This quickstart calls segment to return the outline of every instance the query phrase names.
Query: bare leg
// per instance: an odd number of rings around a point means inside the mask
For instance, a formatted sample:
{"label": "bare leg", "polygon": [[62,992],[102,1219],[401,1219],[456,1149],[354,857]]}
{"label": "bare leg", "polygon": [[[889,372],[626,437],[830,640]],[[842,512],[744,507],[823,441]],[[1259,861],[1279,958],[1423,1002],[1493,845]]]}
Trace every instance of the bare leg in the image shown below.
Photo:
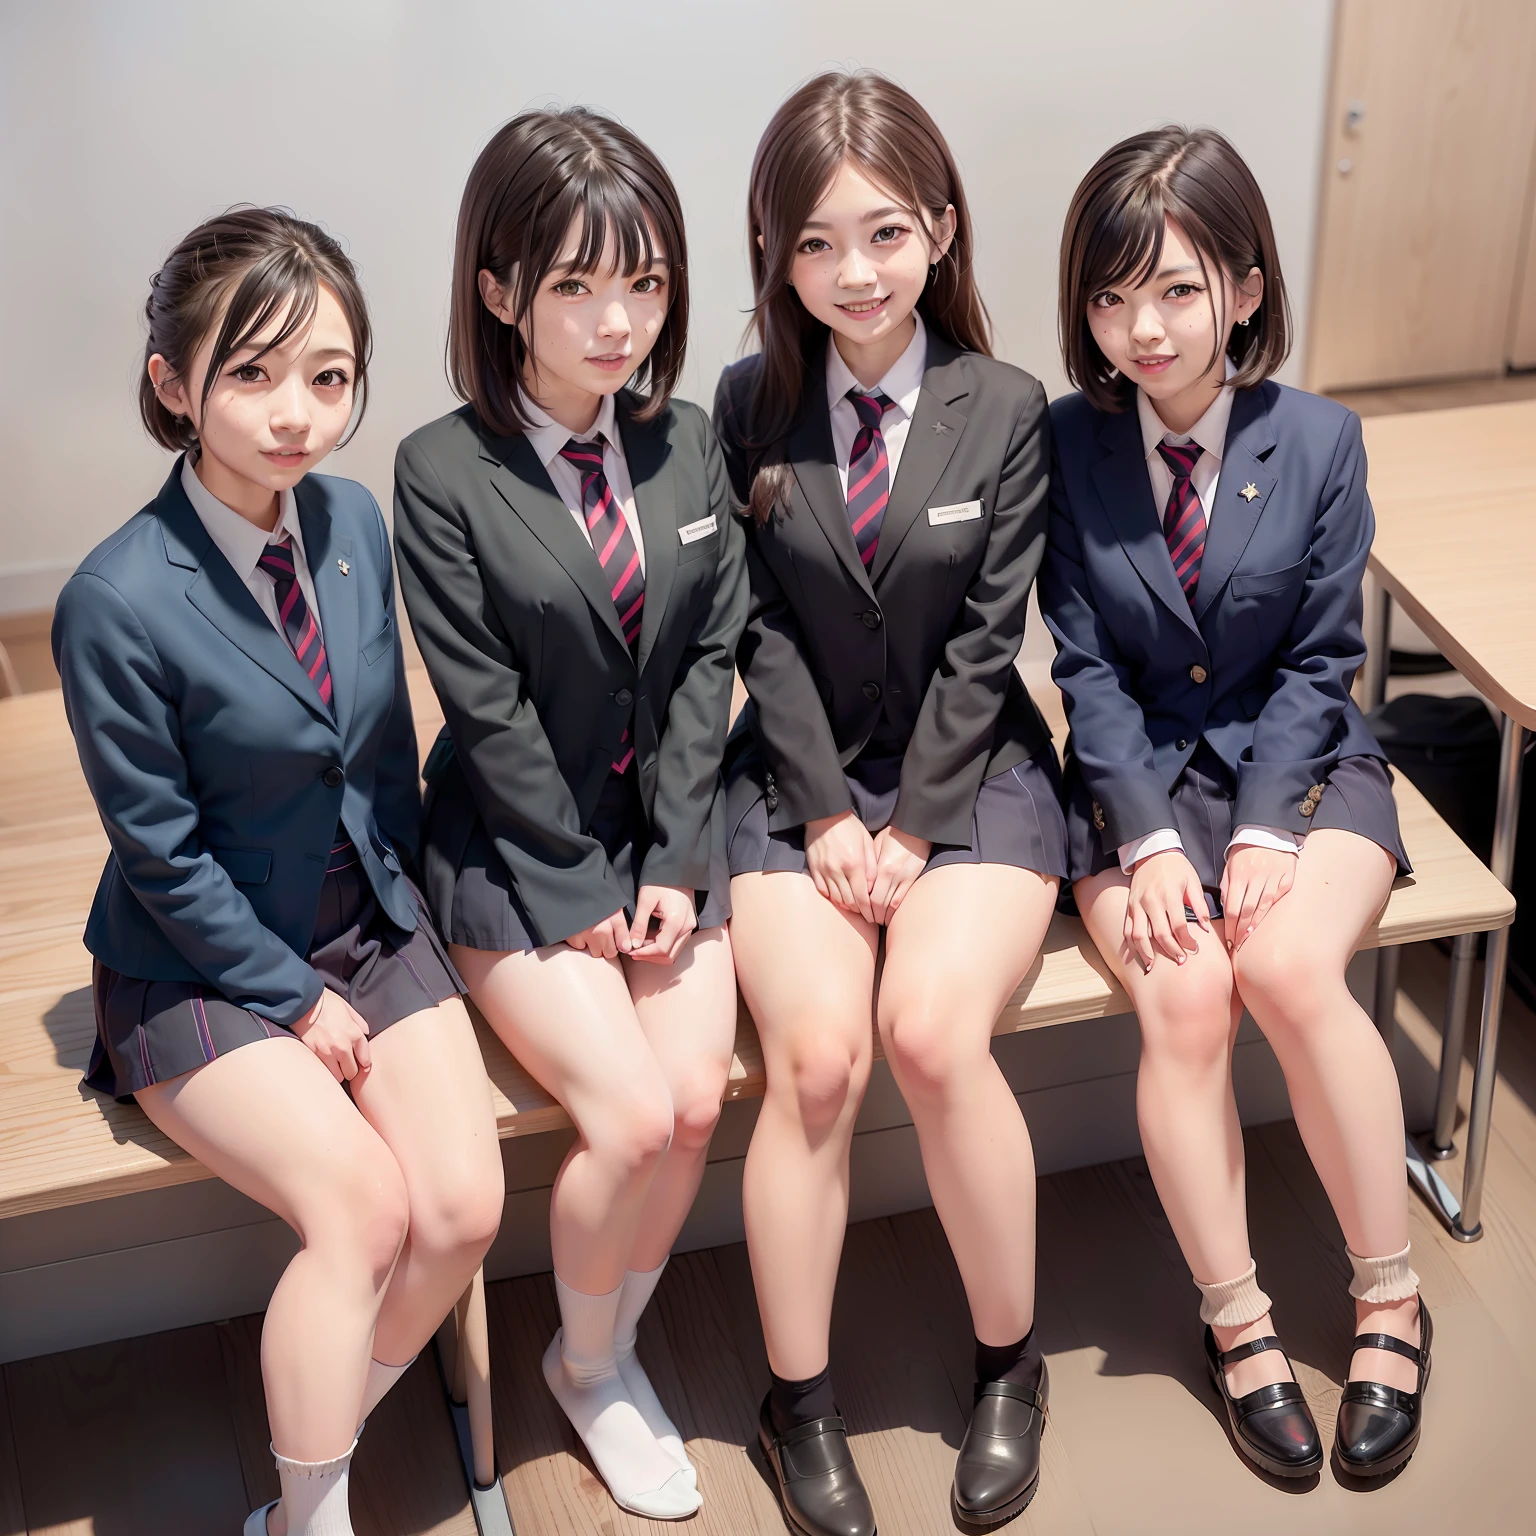
{"label": "bare leg", "polygon": [[[1073,893],[1090,935],[1132,1000],[1141,1029],[1142,1046],[1137,1085],[1137,1107],[1144,1154],[1165,1211],[1194,1278],[1207,1284],[1238,1278],[1252,1263],[1246,1215],[1244,1149],[1232,1085],[1231,1056],[1242,1008],[1234,989],[1231,964],[1220,933],[1197,934],[1198,948],[1181,967],[1161,955],[1146,974],[1123,938],[1130,880],[1116,868],[1076,883]],[[1291,1376],[1280,1356],[1269,1351],[1228,1369],[1228,1384],[1239,1395]],[[1269,1314],[1249,1325],[1214,1330],[1222,1350],[1275,1331]]]}
{"label": "bare leg", "polygon": [[405,1365],[432,1336],[476,1272],[497,1230],[504,1196],[503,1177],[489,1084],[467,1011],[457,998],[396,1023],[371,1042],[372,1069],[353,1086],[352,1099],[392,1151],[404,1176],[410,1203],[410,1228],[380,1311],[373,1347],[374,1358],[389,1365]]}
{"label": "bare leg", "polygon": [[269,1303],[262,1335],[263,1380],[274,1448],[282,1456],[310,1464],[344,1456],[353,1443],[379,1309],[407,1229],[409,1192],[394,1156],[316,1057],[296,1040],[271,1039],[244,1046],[195,1071],[139,1092],[137,1099],[155,1125],[229,1184],[272,1210],[294,1228],[304,1245],[280,1278]]}
{"label": "bare leg", "polygon": [[886,1057],[914,1118],[930,1190],[963,1279],[978,1341],[998,1346],[1011,1344],[1028,1334],[1034,1319],[1035,1225],[1035,1168],[1029,1134],[1017,1101],[991,1053],[990,1039],[998,1014],[1034,962],[1054,909],[1058,882],[1027,870],[992,864],[956,864],[928,871],[914,884],[888,927],[886,959],[880,982],[877,1015]]}
{"label": "bare leg", "polygon": [[667,1257],[696,1196],[703,1175],[709,1143],[718,1120],[733,1051],[737,1011],[736,981],[729,935],[723,927],[692,935],[672,967],[625,961],[625,970],[639,1023],[667,1082],[673,1110],[673,1135],[667,1155],[651,1185],[628,1268],[642,1272],[657,1268]]}
{"label": "bare leg", "polygon": [[758,1028],[767,1073],[767,1089],[746,1160],[743,1201],[748,1246],[769,1363],[775,1375],[793,1380],[813,1377],[827,1367],[832,1302],[848,1211],[849,1152],[855,1119],[868,1082],[872,1058],[872,999],[877,931],[861,919],[842,912],[818,894],[809,877],[796,873],[753,873],[733,878],[731,935],[740,985]]}
{"label": "bare leg", "polygon": [[[1407,1185],[1403,1167],[1404,1122],[1397,1074],[1384,1040],[1348,990],[1344,972],[1364,933],[1386,902],[1395,872],[1394,860],[1379,846],[1352,832],[1329,829],[1309,833],[1300,855],[1294,884],[1232,957],[1237,990],[1274,1048],[1285,1075],[1297,1125],[1352,1251],[1378,1258],[1400,1252],[1408,1243]],[[1418,1341],[1416,1299],[1381,1307],[1357,1303],[1359,1328]],[[1351,1374],[1413,1391],[1418,1382],[1413,1364],[1387,1352],[1361,1351]]]}

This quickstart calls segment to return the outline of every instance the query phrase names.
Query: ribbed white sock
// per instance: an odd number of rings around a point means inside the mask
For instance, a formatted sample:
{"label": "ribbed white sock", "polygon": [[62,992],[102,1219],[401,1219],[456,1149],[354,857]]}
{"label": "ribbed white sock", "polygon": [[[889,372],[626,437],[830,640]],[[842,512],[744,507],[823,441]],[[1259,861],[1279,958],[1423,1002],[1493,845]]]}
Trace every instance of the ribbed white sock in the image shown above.
{"label": "ribbed white sock", "polygon": [[348,1476],[356,1440],[343,1456],[325,1462],[309,1463],[289,1459],[273,1451],[279,1475],[288,1536],[354,1536],[348,1501]]}
{"label": "ribbed white sock", "polygon": [[543,1363],[546,1382],[590,1453],[597,1470],[618,1504],[636,1513],[662,1519],[682,1518],[695,1512],[702,1502],[691,1480],[659,1444],[635,1406],[618,1371],[615,1353],[615,1324],[622,1286],[598,1297],[573,1290],[555,1276],[562,1326],[546,1351]]}
{"label": "ribbed white sock", "polygon": [[415,1361],[414,1355],[411,1360],[399,1365],[389,1365],[374,1359],[370,1359],[359,1419],[359,1434],[364,1422]]}
{"label": "ribbed white sock", "polygon": [[621,1286],[615,1333],[615,1350],[619,1373],[632,1400],[656,1440],[696,1482],[696,1472],[688,1457],[682,1437],[662,1405],[636,1353],[638,1321],[652,1298],[667,1261],[649,1271],[628,1270]]}

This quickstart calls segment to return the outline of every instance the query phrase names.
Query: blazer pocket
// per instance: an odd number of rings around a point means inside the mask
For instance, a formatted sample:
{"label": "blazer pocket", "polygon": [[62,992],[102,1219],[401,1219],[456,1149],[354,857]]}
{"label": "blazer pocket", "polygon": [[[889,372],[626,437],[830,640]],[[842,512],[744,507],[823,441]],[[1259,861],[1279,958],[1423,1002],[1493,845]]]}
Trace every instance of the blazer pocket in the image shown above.
{"label": "blazer pocket", "polygon": [[259,885],[267,882],[270,875],[272,856],[270,851],[257,849],[239,849],[210,847],[209,851],[214,859],[226,872],[236,884]]}
{"label": "blazer pocket", "polygon": [[1271,572],[1236,575],[1231,579],[1229,590],[1232,596],[1236,598],[1259,596],[1286,589],[1304,577],[1311,564],[1310,552],[1299,561],[1287,567]]}
{"label": "blazer pocket", "polygon": [[682,566],[695,562],[707,556],[717,559],[719,544],[719,535],[717,531],[680,546],[678,564]]}
{"label": "blazer pocket", "polygon": [[390,618],[386,613],[383,627],[375,637],[363,647],[362,654],[364,661],[371,666],[391,647],[394,641],[394,627]]}

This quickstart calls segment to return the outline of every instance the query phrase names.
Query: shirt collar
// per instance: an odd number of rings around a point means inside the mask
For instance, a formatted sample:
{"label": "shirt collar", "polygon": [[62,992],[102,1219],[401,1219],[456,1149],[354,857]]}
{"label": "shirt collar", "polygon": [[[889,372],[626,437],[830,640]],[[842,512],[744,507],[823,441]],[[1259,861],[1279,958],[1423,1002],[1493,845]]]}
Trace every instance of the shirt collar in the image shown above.
{"label": "shirt collar", "polygon": [[[907,347],[876,386],[909,417],[914,414],[917,397],[922,385],[926,362],[926,331],[921,315],[914,310],[913,315],[916,325],[914,336]],[[829,403],[836,404],[850,389],[862,388],[829,336],[827,344],[826,377]]]}
{"label": "shirt collar", "polygon": [[[1230,383],[1225,383],[1216,398],[1194,425],[1188,434],[1177,434],[1170,431],[1160,418],[1145,392],[1137,390],[1137,407],[1145,456],[1149,461],[1162,443],[1185,444],[1193,441],[1207,454],[1219,462],[1223,455],[1233,401],[1234,392]],[[1230,380],[1238,370],[1229,356],[1225,366],[1225,379]]]}
{"label": "shirt collar", "polygon": [[589,441],[601,434],[611,449],[622,458],[623,449],[616,425],[616,413],[613,395],[603,395],[597,417],[591,429],[584,434],[575,434],[552,418],[525,393],[521,397],[521,405],[530,424],[526,435],[541,463],[546,469],[574,435],[581,441]]}
{"label": "shirt collar", "polygon": [[248,581],[257,569],[265,548],[287,536],[303,552],[303,545],[294,490],[290,488],[281,492],[279,519],[273,532],[263,530],[213,495],[198,477],[189,456],[182,461],[181,484],[201,522],[226,559],[243,581]]}

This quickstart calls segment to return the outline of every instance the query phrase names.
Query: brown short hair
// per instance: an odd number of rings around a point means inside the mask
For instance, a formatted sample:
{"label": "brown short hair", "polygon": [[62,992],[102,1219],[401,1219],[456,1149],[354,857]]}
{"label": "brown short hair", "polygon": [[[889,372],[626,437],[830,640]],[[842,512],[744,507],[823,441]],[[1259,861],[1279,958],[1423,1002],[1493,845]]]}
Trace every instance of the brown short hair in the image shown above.
{"label": "brown short hair", "polygon": [[1256,267],[1264,280],[1263,298],[1248,327],[1234,328],[1226,349],[1238,369],[1231,382],[1237,388],[1252,387],[1274,374],[1289,353],[1293,331],[1289,302],[1267,206],[1253,174],[1231,143],[1217,131],[1171,125],[1126,138],[1101,156],[1079,185],[1069,208],[1061,244],[1058,318],[1061,349],[1068,378],[1099,409],[1117,413],[1134,400],[1135,384],[1115,372],[1093,338],[1086,314],[1094,295],[1133,277],[1143,281],[1160,259],[1167,219],[1173,219],[1193,243],[1202,263],[1215,262],[1237,283]]}
{"label": "brown short hair", "polygon": [[[655,258],[657,240],[669,267],[669,307],[659,335],[635,382],[649,397],[637,415],[648,420],[665,409],[683,370],[689,312],[685,232],[678,194],[662,163],[636,135],[614,120],[583,107],[522,113],[498,130],[476,160],[467,180],[458,218],[446,363],[449,381],[459,398],[472,404],[485,426],[501,436],[520,434],[529,427],[519,400],[526,348],[521,332],[540,286],[559,260],[573,219],[583,221],[575,272],[593,271],[612,235],[618,262],[626,272],[644,270]],[[485,306],[478,285],[482,268],[510,289],[518,325],[506,325]]]}
{"label": "brown short hair", "polygon": [[[751,170],[749,200],[749,249],[754,288],[752,321],[763,351],[753,411],[755,446],[770,448],[789,430],[800,404],[805,371],[823,352],[829,329],[810,315],[789,285],[788,277],[801,229],[845,162],[852,162],[914,212],[938,219],[951,204],[957,213],[954,238],[917,304],[926,325],[961,349],[991,354],[991,325],[973,275],[973,228],[958,168],[939,126],[909,92],[875,71],[831,71],[815,77],[795,91],[774,114],[759,143]],[[751,510],[762,521],[787,492],[788,470],[770,455],[752,484]]]}
{"label": "brown short hair", "polygon": [[241,205],[205,222],[183,237],[154,276],[146,306],[148,329],[139,393],[141,417],[151,437],[170,449],[192,449],[199,439],[190,418],[176,416],[160,401],[146,367],[158,352],[181,381],[216,322],[219,328],[201,390],[203,408],[225,362],[282,314],[281,326],[259,355],[283,344],[312,321],[322,283],[333,291],[352,331],[355,370],[353,417],[342,443],[355,433],[366,407],[371,331],[367,309],[354,266],[334,237],[285,209]]}

